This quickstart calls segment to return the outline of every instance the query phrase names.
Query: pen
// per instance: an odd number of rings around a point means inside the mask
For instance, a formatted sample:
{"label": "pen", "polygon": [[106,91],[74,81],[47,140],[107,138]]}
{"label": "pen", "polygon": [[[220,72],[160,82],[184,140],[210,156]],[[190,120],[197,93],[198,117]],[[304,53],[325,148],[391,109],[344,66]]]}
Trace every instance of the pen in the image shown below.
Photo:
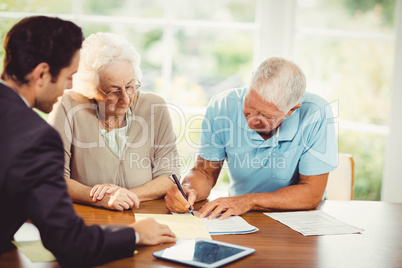
{"label": "pen", "polygon": [[[180,183],[175,174],[172,174],[172,176],[178,188],[182,194],[184,198],[188,201],[188,199]],[[194,216],[193,210],[192,209],[190,205],[189,210],[189,212]]]}

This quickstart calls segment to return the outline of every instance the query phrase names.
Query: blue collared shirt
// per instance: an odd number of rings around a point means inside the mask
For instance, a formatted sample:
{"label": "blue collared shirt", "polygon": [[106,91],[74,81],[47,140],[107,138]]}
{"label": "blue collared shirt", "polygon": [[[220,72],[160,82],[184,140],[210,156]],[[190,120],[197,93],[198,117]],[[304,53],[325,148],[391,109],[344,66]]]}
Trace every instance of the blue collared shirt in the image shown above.
{"label": "blue collared shirt", "polygon": [[218,161],[226,159],[228,165],[230,178],[230,194],[234,196],[247,193],[273,192],[279,189],[299,182],[299,174],[308,175],[317,175],[327,173],[335,169],[337,165],[337,143],[332,112],[328,103],[320,97],[311,93],[305,93],[301,101],[302,106],[283,121],[275,135],[266,141],[256,132],[249,127],[243,113],[244,99],[247,89],[231,89],[213,97],[209,103],[202,125],[201,141],[199,153],[202,158],[212,161]]}

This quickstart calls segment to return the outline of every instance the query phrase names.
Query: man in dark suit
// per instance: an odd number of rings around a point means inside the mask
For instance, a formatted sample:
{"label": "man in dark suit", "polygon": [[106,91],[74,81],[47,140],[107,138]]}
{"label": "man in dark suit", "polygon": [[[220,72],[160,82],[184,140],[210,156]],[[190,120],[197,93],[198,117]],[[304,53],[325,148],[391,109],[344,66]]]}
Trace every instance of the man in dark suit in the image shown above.
{"label": "man in dark suit", "polygon": [[174,235],[167,226],[161,225],[150,219],[137,222],[128,226],[86,226],[81,218],[76,215],[66,189],[63,173],[64,158],[62,142],[57,132],[36,114],[31,108],[36,108],[46,113],[51,111],[53,105],[66,88],[72,88],[72,76],[78,68],[79,52],[83,38],[81,29],[73,23],[56,18],[40,16],[26,18],[19,22],[8,32],[4,44],[5,51],[4,68],[0,85],[0,202],[1,206],[0,235],[0,254],[12,248],[11,242],[14,234],[27,219],[31,220],[39,230],[44,246],[52,252],[62,266],[92,266],[133,255],[136,244],[149,245],[175,241]]}

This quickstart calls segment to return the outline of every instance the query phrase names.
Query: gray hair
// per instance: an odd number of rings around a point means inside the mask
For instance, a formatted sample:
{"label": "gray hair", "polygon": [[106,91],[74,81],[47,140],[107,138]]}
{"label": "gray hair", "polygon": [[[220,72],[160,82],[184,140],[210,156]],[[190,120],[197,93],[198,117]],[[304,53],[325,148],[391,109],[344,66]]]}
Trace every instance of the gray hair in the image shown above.
{"label": "gray hair", "polygon": [[249,84],[248,91],[253,90],[259,94],[264,101],[275,104],[280,111],[286,113],[300,102],[304,94],[306,86],[306,79],[301,69],[294,63],[282,58],[276,57],[270,57],[261,63],[257,70],[253,75]]}
{"label": "gray hair", "polygon": [[137,80],[140,81],[142,77],[142,72],[139,66],[141,61],[141,57],[132,44],[128,42],[124,36],[119,34],[98,32],[97,34],[92,34],[84,40],[81,52],[81,57],[77,73],[73,77],[73,90],[79,92],[89,98],[94,98],[97,93],[97,87],[99,83],[99,73],[103,68],[111,65],[117,61],[128,61],[132,66]]}

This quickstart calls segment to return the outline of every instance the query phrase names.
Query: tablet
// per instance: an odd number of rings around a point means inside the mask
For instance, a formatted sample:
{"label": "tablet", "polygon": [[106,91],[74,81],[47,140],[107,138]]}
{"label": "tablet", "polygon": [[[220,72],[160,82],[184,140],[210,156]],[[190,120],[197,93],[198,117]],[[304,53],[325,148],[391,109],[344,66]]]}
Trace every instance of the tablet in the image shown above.
{"label": "tablet", "polygon": [[153,256],[160,259],[197,267],[219,267],[242,258],[255,252],[255,249],[245,247],[223,242],[198,238],[194,240],[190,240],[174,246],[153,253]]}

